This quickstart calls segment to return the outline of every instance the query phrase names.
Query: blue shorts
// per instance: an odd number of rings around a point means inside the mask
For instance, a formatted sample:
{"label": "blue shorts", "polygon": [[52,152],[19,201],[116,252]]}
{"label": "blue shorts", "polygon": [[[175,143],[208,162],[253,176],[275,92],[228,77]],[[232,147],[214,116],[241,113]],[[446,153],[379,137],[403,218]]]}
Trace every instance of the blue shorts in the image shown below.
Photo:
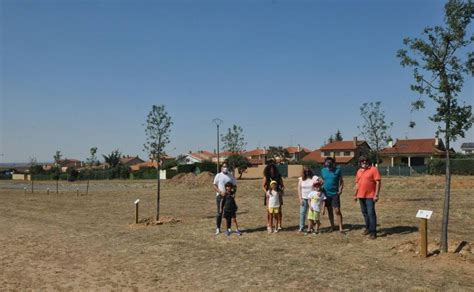
{"label": "blue shorts", "polygon": [[332,196],[327,196],[325,201],[326,207],[339,208],[340,208],[340,197],[339,195],[336,195]]}

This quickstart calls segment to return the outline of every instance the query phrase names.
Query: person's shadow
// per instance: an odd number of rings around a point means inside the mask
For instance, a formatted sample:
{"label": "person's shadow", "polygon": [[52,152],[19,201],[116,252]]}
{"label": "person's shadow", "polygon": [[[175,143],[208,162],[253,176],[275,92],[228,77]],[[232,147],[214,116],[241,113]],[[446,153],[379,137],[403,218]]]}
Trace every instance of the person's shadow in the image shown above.
{"label": "person's shadow", "polygon": [[383,228],[379,229],[379,237],[385,237],[389,235],[399,234],[400,235],[404,235],[416,232],[419,230],[418,227],[414,226],[392,226],[394,227]]}

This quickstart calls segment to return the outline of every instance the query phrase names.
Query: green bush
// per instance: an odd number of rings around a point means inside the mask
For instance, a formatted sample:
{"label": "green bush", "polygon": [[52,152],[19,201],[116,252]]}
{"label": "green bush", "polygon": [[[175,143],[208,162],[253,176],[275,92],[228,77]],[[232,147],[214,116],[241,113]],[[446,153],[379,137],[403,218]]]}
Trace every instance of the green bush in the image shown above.
{"label": "green bush", "polygon": [[[460,175],[474,175],[474,159],[451,159],[450,162],[450,166],[451,174]],[[435,175],[445,174],[446,164],[444,159],[431,159],[428,164],[428,173]]]}
{"label": "green bush", "polygon": [[195,163],[195,165],[197,168],[198,166],[201,172],[202,172],[206,171],[215,174],[217,173],[217,164],[211,161],[207,160],[206,160],[199,163]]}
{"label": "green bush", "polygon": [[196,167],[196,165],[194,164],[185,164],[183,165],[178,165],[177,168],[177,173],[190,173],[195,171]]}
{"label": "green bush", "polygon": [[0,173],[0,180],[8,180],[12,179],[12,175],[10,174],[6,174]]}

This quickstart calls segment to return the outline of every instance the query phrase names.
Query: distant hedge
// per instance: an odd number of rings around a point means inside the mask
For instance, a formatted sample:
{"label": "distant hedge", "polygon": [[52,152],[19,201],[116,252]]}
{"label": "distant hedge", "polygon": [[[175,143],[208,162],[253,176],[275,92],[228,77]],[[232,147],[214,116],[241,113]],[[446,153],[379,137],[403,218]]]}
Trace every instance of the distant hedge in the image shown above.
{"label": "distant hedge", "polygon": [[[474,175],[474,159],[451,159],[450,162],[450,168],[451,174],[462,175]],[[428,173],[431,174],[437,175],[441,174],[445,174],[446,164],[445,159],[431,159],[428,164]]]}

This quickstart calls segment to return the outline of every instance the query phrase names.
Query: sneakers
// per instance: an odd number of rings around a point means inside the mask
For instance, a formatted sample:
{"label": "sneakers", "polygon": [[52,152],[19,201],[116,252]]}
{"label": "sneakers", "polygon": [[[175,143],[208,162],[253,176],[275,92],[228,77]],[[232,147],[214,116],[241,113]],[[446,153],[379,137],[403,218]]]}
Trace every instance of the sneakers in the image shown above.
{"label": "sneakers", "polygon": [[269,225],[267,228],[268,235],[269,234],[273,233],[272,232],[272,229]]}
{"label": "sneakers", "polygon": [[215,235],[216,235],[220,234],[220,230],[221,229],[217,228],[216,229]]}
{"label": "sneakers", "polygon": [[235,232],[237,236],[241,236],[242,232],[241,234],[240,230],[237,229]]}
{"label": "sneakers", "polygon": [[230,230],[226,230],[225,233],[226,236],[230,236],[231,235],[231,231]]}
{"label": "sneakers", "polygon": [[376,234],[370,234],[369,239],[374,240],[377,238]]}
{"label": "sneakers", "polygon": [[368,235],[369,234],[369,230],[368,229],[364,229],[364,232],[363,230],[362,235]]}

